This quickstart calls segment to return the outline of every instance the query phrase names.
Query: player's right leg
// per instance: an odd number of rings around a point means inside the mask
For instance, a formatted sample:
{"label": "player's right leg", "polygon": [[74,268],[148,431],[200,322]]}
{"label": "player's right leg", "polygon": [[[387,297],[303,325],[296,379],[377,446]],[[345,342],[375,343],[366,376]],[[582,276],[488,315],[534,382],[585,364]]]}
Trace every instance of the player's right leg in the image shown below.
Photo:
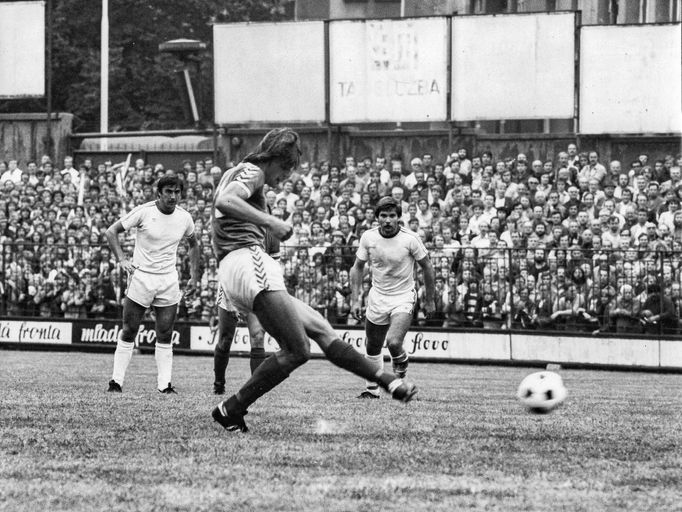
{"label": "player's right leg", "polygon": [[[365,322],[366,346],[365,344],[366,353],[365,357],[374,370],[378,372],[383,372],[384,366],[383,347],[386,336],[389,329],[389,324],[383,325],[376,324],[367,319]],[[357,398],[368,399],[379,398],[380,394],[378,385],[370,380],[366,380],[366,389]]]}
{"label": "player's right leg", "polygon": [[113,367],[112,378],[109,383],[109,387],[108,391],[115,392],[121,392],[125,377],[125,374],[133,353],[135,339],[144,314],[147,308],[126,296],[123,302],[122,329],[120,333],[114,357],[114,363]]}
{"label": "player's right leg", "polygon": [[405,337],[411,325],[412,319],[412,314],[403,312],[392,313],[390,325],[386,334],[386,341],[387,347],[391,355],[393,371],[395,375],[401,378],[406,376],[408,364],[408,356],[403,347]]}
{"label": "player's right leg", "polygon": [[220,261],[218,273],[221,287],[227,292],[231,301],[242,314],[254,313],[262,325],[277,341],[281,350],[264,361],[237,393],[221,403],[213,412],[213,418],[227,429],[248,431],[243,418],[249,406],[288,377],[291,371],[307,361],[310,356],[309,340],[285,285],[281,266],[260,248],[254,246],[232,251]]}

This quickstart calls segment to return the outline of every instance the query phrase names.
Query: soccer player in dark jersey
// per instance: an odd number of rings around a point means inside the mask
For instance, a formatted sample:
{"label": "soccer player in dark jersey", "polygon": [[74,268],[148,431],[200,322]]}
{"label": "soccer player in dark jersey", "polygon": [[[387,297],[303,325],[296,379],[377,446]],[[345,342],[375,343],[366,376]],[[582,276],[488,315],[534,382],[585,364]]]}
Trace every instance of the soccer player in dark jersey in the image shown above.
{"label": "soccer player in dark jersey", "polygon": [[[214,352],[214,382],[213,386],[214,394],[225,394],[225,376],[230,356],[230,352],[239,319],[239,314],[235,306],[231,303],[223,289],[219,285],[217,298],[218,310],[218,340]],[[266,357],[264,346],[265,331],[254,313],[249,313],[245,318],[247,325],[251,347],[250,352],[250,364],[251,374],[263,362]],[[265,246],[266,252],[276,260],[279,259],[280,243],[278,239],[266,232]]]}
{"label": "soccer player in dark jersey", "polygon": [[269,230],[277,239],[286,240],[292,233],[291,225],[267,213],[263,187],[266,183],[271,188],[290,176],[298,162],[300,154],[300,144],[298,134],[287,127],[269,131],[255,149],[239,164],[225,173],[214,195],[213,236],[214,251],[220,261],[218,273],[220,284],[230,300],[242,314],[254,313],[266,331],[276,339],[281,349],[263,362],[238,392],[219,404],[212,412],[213,418],[227,430],[248,431],[244,418],[249,406],[288,377],[290,373],[310,359],[309,335],[315,340],[331,362],[368,380],[376,382],[396,399],[407,403],[416,394],[416,386],[389,373],[377,372],[360,353],[338,338],[329,324],[309,306],[289,295],[285,286],[281,266],[264,251],[265,231]]}

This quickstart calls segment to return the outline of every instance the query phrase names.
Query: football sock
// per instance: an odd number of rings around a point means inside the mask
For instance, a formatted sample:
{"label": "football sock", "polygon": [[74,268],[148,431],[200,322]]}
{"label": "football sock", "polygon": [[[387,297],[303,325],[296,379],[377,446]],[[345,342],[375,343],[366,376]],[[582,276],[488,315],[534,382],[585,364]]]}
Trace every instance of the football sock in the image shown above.
{"label": "football sock", "polygon": [[157,383],[159,391],[166,389],[171,382],[172,372],[172,357],[173,359],[172,345],[168,344],[156,343],[155,350],[155,358],[157,366]]}
{"label": "football sock", "polygon": [[263,347],[257,347],[255,348],[251,348],[250,355],[250,367],[252,376],[255,371],[265,360],[267,356]]}
{"label": "football sock", "polygon": [[133,353],[134,342],[126,342],[118,339],[114,357],[114,364],[112,378],[115,382],[122,386],[124,381],[126,371]]}
{"label": "football sock", "polygon": [[392,355],[392,363],[395,364],[405,363],[408,361],[408,357],[405,351],[403,350],[398,356],[394,357]]}
{"label": "football sock", "polygon": [[389,384],[397,378],[390,374],[384,372],[380,369],[377,370],[373,364],[361,354],[350,346],[339,339],[332,341],[325,352],[325,354],[332,363],[365,379],[376,383],[384,389],[388,389]]}
{"label": "football sock", "polygon": [[[375,375],[378,373],[383,373],[384,365],[384,361],[383,354],[376,355],[365,355],[365,357],[375,371]],[[377,383],[373,381],[366,380],[366,389],[374,394],[379,394],[379,387]]]}
{"label": "football sock", "polygon": [[282,367],[275,355],[271,355],[260,364],[251,377],[236,394],[236,398],[242,406],[244,410],[259,398],[285,380],[289,376],[289,372]]}
{"label": "football sock", "polygon": [[226,369],[228,365],[230,356],[229,347],[225,351],[219,344],[215,346],[214,357],[214,376],[215,382],[225,382],[225,377]]}

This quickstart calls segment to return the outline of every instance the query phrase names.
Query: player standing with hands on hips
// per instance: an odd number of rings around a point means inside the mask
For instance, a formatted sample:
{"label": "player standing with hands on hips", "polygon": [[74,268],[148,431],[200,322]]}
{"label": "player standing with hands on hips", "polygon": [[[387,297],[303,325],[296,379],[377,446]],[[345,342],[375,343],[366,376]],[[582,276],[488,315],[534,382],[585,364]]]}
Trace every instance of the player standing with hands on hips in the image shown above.
{"label": "player standing with hands on hips", "polygon": [[[376,371],[383,371],[383,359],[382,348],[385,340],[392,359],[393,371],[398,378],[405,378],[407,370],[408,357],[403,347],[404,338],[411,324],[416,301],[415,262],[423,269],[425,288],[425,310],[428,316],[435,311],[434,299],[435,287],[434,271],[427,250],[418,235],[400,226],[399,221],[402,214],[401,205],[391,197],[384,197],[376,204],[375,215],[379,222],[379,226],[364,232],[361,237],[354,264],[350,273],[353,296],[352,313],[359,318],[361,311],[363,272],[367,261],[371,263],[372,286],[369,291],[366,312],[366,357]],[[367,381],[367,388],[358,398],[380,398],[379,389],[375,382]]]}
{"label": "player standing with hands on hips", "polygon": [[[188,293],[192,292],[199,281],[199,249],[194,232],[194,223],[190,214],[176,205],[181,195],[181,184],[177,177],[166,175],[157,181],[157,199],[138,206],[106,230],[106,237],[122,269],[128,275],[128,285],[123,304],[123,327],[115,350],[113,372],[108,391],[121,393],[127,367],[131,359],[135,340],[144,314],[150,306],[154,308],[156,337],[155,356],[157,367],[157,384],[160,392],[166,394],[176,393],[171,384],[172,368],[172,336],[178,305],[183,295],[179,286],[179,277],[176,268],[177,249],[181,240],[186,239],[190,247],[190,268],[191,278],[187,285]],[[122,249],[118,237],[119,233],[136,227],[136,240],[132,261],[127,258]]]}
{"label": "player standing with hands on hips", "polygon": [[376,383],[398,400],[408,402],[416,392],[416,387],[390,374],[375,371],[364,357],[337,337],[330,325],[308,305],[289,295],[285,286],[281,265],[268,255],[264,247],[266,230],[282,241],[292,235],[292,226],[268,213],[263,186],[276,187],[278,183],[289,177],[298,163],[301,152],[298,134],[287,127],[269,131],[255,150],[239,164],[226,172],[216,190],[212,225],[214,250],[220,262],[218,273],[220,285],[230,301],[243,316],[253,311],[267,333],[275,338],[281,349],[263,361],[237,393],[220,403],[212,412],[212,418],[227,430],[249,431],[244,420],[248,407],[260,397],[288,378],[289,374],[310,359],[310,337],[316,341],[329,360],[338,366]]}

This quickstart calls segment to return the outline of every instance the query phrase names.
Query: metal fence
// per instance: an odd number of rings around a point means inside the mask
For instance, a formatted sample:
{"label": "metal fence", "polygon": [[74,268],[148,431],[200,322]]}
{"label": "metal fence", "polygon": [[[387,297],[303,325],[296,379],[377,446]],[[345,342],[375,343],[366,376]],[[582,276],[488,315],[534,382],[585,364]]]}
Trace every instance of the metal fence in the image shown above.
{"label": "metal fence", "polygon": [[[647,335],[676,334],[680,332],[680,311],[682,307],[682,252],[644,250],[632,247],[617,250],[595,250],[523,248],[504,249],[443,247],[431,249],[430,255],[436,274],[436,314],[427,316],[423,309],[423,276],[417,266],[418,298],[414,313],[414,324],[428,327],[539,330],[591,333],[603,332]],[[119,318],[126,285],[108,247],[100,245],[43,245],[24,242],[2,245],[0,266],[0,316],[58,318]],[[280,258],[289,293],[318,309],[332,324],[355,324],[361,321],[351,316],[351,294],[349,271],[354,261],[355,247],[337,245],[296,247],[283,245]],[[179,319],[206,321],[215,313],[217,278],[215,266],[207,259],[202,262],[202,292],[191,300],[180,304]],[[179,256],[178,269],[183,281],[190,277],[187,256]],[[364,281],[365,293],[370,289],[371,267]]]}

